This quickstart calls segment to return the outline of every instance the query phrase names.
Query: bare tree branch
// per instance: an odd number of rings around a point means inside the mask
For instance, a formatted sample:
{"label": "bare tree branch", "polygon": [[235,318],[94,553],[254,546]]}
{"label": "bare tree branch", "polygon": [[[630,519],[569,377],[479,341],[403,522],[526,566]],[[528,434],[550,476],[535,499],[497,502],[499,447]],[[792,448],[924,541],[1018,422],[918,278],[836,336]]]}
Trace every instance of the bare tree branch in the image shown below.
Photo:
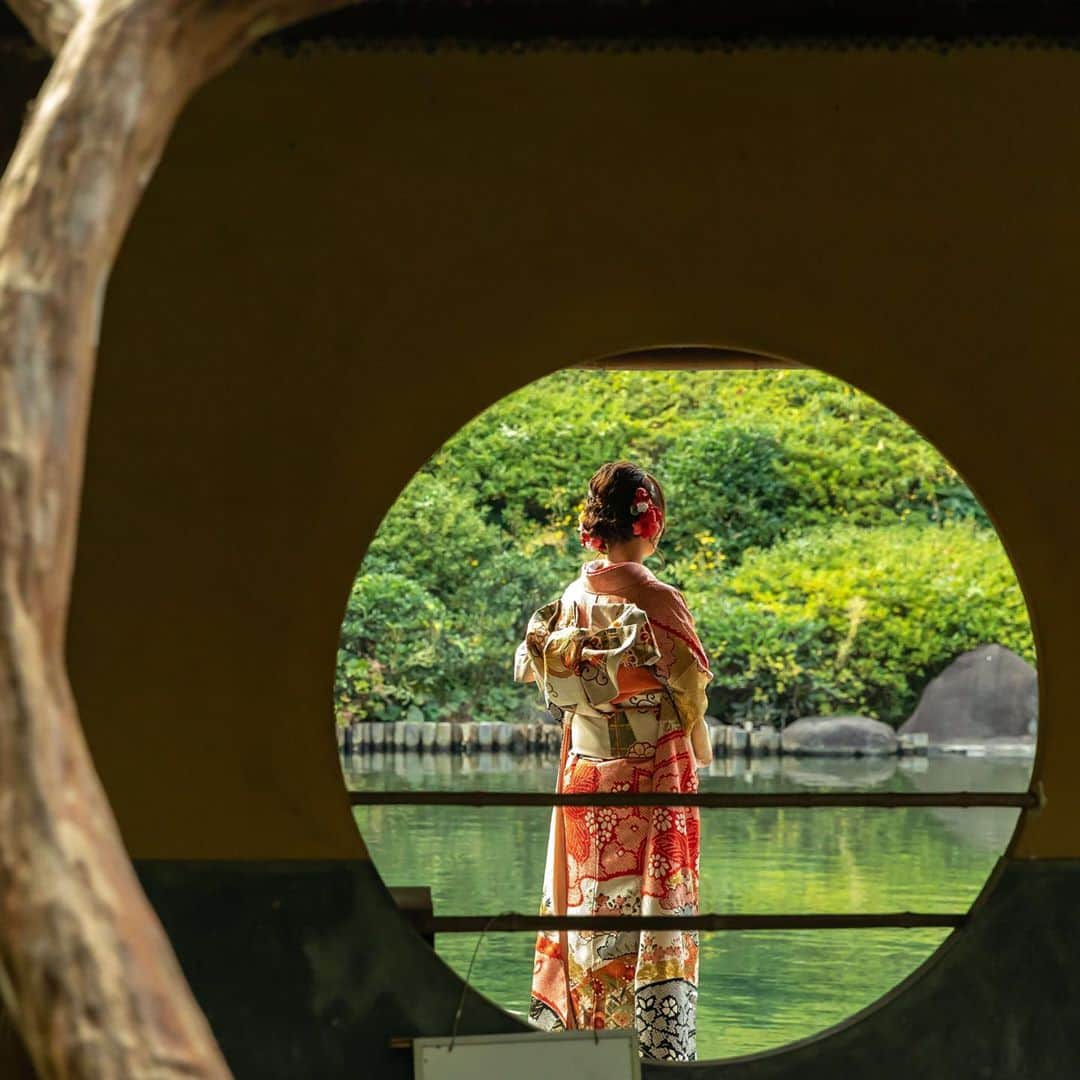
{"label": "bare tree branch", "polygon": [[339,6],[332,0],[101,0],[77,18],[68,1],[16,0],[38,40],[60,49],[0,186],[0,999],[14,1020],[42,1080],[53,1078],[226,1077],[229,1071],[188,989],[160,924],[141,892],[83,738],[63,659],[86,429],[101,309],[108,277],[120,240],[184,102],[203,81],[230,63],[250,40],[292,20]]}

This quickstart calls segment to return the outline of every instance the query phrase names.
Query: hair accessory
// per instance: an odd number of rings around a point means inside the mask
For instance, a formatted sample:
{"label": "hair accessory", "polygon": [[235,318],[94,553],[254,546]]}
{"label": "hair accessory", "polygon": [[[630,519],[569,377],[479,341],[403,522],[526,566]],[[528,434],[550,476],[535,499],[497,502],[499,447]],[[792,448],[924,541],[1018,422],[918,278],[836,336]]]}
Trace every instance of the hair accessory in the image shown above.
{"label": "hair accessory", "polygon": [[579,536],[582,547],[591,548],[599,552],[603,551],[604,543],[602,539],[585,530],[583,525],[579,523]]}
{"label": "hair accessory", "polygon": [[648,490],[643,486],[636,489],[630,509],[631,515],[636,519],[633,524],[633,535],[647,539],[652,539],[660,534],[663,524],[663,514],[653,502]]}
{"label": "hair accessory", "polygon": [[631,514],[638,515],[646,512],[651,504],[651,499],[649,493],[645,487],[638,487],[634,495],[634,500],[631,506]]}

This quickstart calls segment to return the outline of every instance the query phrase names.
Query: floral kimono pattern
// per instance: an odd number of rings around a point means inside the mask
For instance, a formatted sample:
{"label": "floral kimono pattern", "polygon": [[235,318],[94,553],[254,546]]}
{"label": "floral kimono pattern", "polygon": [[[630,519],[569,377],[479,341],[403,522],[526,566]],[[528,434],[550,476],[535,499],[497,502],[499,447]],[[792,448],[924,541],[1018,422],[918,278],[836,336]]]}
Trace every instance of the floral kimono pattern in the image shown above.
{"label": "floral kimono pattern", "polygon": [[[564,722],[558,789],[565,792],[696,792],[699,758],[690,734],[703,715],[707,670],[682,636],[653,625],[645,611],[617,594],[596,594],[579,582],[569,588],[559,603],[536,612],[517,656],[516,677],[540,683],[550,706]],[[696,931],[540,931],[536,942],[530,1018],[543,1029],[636,1027],[643,1057],[676,1061],[695,1060],[699,936]],[[697,807],[566,807],[553,810],[540,913],[559,915],[690,915],[698,912],[699,818]],[[619,681],[642,687],[629,695],[619,693]]]}

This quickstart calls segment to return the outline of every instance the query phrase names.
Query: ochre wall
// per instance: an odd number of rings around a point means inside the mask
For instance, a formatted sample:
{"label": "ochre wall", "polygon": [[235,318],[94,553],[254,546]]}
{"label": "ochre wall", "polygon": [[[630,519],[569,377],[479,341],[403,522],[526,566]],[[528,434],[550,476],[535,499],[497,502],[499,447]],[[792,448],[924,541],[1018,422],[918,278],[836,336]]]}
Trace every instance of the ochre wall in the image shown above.
{"label": "ochre wall", "polygon": [[677,342],[731,346],[794,358],[845,378],[884,401],[934,441],[971,483],[999,526],[1027,593],[1038,642],[1042,708],[1039,770],[1050,802],[1022,831],[1018,856],[1078,856],[1080,735],[1071,680],[1080,645],[1076,568],[1080,507],[1075,497],[1080,383],[1073,351],[1080,192],[1080,54],[1005,47],[961,50],[580,53],[348,52],[327,49],[249,57],[202,92],[186,111],[126,239],[107,300],[91,431],[69,648],[72,676],[95,757],[133,855],[144,858],[350,858],[362,852],[340,778],[329,708],[338,626],[349,585],[378,520],[415,468],[455,429],[501,395],[556,368],[602,354]]}

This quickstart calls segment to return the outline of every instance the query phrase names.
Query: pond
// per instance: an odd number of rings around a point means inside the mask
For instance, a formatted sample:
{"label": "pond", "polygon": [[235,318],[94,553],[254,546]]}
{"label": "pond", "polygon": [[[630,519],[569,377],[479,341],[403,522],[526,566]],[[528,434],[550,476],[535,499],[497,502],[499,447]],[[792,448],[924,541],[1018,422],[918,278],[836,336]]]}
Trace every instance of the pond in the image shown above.
{"label": "pond", "polygon": [[[1014,832],[1018,811],[1007,808],[949,809],[779,809],[702,810],[701,911],[718,913],[965,911],[977,895]],[[875,1001],[918,967],[947,938],[948,930],[721,931],[702,935],[698,1032],[699,1058],[719,1058],[761,1051],[819,1032]],[[436,914],[536,913],[551,810],[528,808],[356,807],[356,819],[382,877],[391,886],[430,885]],[[1030,760],[933,756],[877,759],[724,758],[700,773],[702,790],[754,792],[864,790],[882,791],[1027,790]],[[553,791],[556,760],[537,756],[484,755],[371,754],[343,759],[346,782],[351,789]],[[473,969],[472,984],[506,1009],[525,1014],[528,1004],[534,936],[524,932],[485,935]],[[464,977],[476,940],[475,934],[441,935],[436,946],[441,957]]]}

